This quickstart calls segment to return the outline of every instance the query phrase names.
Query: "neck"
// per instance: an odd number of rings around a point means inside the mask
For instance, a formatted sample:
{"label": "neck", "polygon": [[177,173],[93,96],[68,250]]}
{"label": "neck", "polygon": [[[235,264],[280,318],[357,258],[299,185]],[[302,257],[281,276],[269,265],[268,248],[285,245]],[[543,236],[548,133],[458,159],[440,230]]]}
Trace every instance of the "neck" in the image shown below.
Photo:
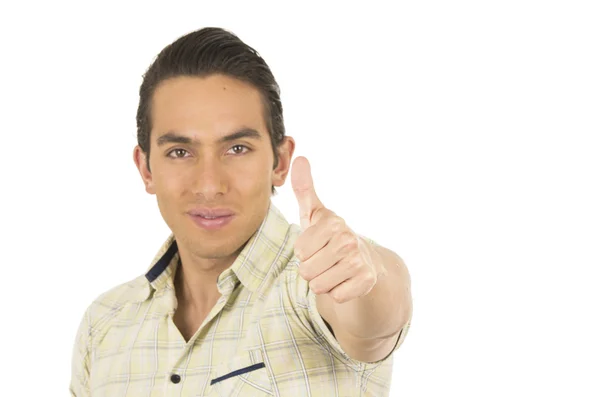
{"label": "neck", "polygon": [[179,305],[202,310],[207,306],[213,306],[220,296],[217,286],[217,279],[222,272],[232,265],[237,256],[237,252],[229,257],[225,258],[199,258],[183,250],[179,250],[180,260],[176,273],[174,281],[176,293]]}

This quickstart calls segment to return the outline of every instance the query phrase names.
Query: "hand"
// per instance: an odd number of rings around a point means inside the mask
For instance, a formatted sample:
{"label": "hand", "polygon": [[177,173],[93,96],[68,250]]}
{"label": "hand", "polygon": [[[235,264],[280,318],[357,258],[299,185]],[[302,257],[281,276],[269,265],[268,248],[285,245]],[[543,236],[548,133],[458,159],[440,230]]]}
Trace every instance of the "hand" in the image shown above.
{"label": "hand", "polygon": [[327,294],[337,303],[343,303],[368,294],[375,285],[377,281],[378,270],[372,261],[373,253],[373,248],[349,228],[343,219],[324,206],[317,196],[315,191],[309,161],[304,157],[297,157],[292,166],[291,178],[292,186],[299,204],[300,220],[302,231],[294,246],[296,256],[301,262],[299,268],[299,275],[309,282],[309,287],[316,295]]}

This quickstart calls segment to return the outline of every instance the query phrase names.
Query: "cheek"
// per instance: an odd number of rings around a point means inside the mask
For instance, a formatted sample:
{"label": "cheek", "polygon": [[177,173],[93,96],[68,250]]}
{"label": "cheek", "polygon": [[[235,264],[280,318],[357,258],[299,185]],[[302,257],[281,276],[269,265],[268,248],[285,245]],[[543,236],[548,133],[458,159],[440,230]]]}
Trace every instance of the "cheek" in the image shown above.
{"label": "cheek", "polygon": [[268,185],[269,191],[271,184],[271,167],[264,161],[256,162],[249,164],[247,163],[239,167],[238,167],[229,174],[229,180],[239,189],[247,191],[261,191]]}
{"label": "cheek", "polygon": [[155,184],[157,192],[157,196],[163,197],[163,200],[169,200],[169,196],[177,196],[185,187],[186,176],[182,172],[176,173],[160,173],[155,176]]}
{"label": "cheek", "polygon": [[237,190],[241,192],[246,192],[247,194],[251,194],[255,195],[259,191],[263,189],[265,185],[265,179],[264,175],[259,174],[256,172],[251,172],[251,170],[246,169],[230,179],[231,183],[230,187],[233,190]]}

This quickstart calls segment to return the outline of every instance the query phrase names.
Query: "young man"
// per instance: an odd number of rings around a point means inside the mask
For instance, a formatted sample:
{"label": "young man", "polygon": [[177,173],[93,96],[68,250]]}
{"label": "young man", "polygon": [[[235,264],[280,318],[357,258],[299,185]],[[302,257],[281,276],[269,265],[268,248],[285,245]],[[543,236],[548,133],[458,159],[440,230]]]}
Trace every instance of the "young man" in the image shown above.
{"label": "young man", "polygon": [[[263,58],[233,34],[219,28],[206,28],[181,37],[162,51],[144,75],[137,117],[138,141],[133,157],[148,193],[156,195],[160,212],[173,233],[159,250],[145,274],[103,294],[88,307],[80,326],[74,350],[70,390],[72,396],[324,396],[388,396],[392,369],[392,353],[402,344],[410,325],[412,306],[409,273],[400,257],[351,230],[339,216],[322,205],[314,191],[308,160],[300,156],[291,165],[295,144],[285,133],[278,85]],[[276,186],[283,186],[289,171],[298,203],[302,225],[289,224],[270,200]]]}

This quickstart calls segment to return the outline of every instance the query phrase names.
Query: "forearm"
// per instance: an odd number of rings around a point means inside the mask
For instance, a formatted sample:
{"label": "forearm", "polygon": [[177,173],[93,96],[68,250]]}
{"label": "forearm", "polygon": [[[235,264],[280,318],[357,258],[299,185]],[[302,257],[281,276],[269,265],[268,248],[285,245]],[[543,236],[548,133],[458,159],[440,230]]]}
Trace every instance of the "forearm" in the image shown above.
{"label": "forearm", "polygon": [[378,245],[371,245],[361,237],[362,241],[369,246],[369,252],[371,256],[371,260],[378,270],[378,278],[376,283],[369,293],[359,298],[343,303],[337,303],[330,298],[328,304],[334,314],[336,323],[349,334],[359,339],[386,339],[398,333],[409,320],[412,314],[412,302],[410,280],[410,275],[402,259],[394,252]]}

